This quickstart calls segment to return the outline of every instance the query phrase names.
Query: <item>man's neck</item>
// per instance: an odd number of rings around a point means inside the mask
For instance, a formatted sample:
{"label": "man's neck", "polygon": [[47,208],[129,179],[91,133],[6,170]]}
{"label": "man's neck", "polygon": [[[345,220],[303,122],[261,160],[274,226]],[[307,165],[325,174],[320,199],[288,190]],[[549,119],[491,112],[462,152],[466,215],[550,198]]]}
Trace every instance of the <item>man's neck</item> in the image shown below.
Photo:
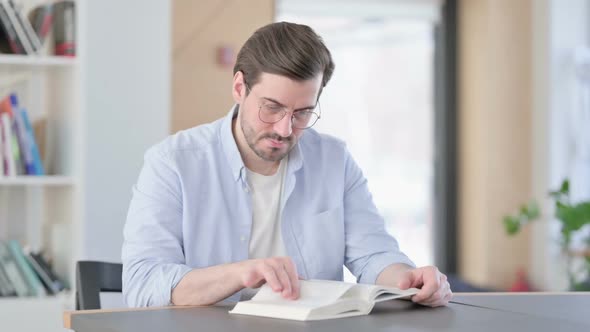
{"label": "man's neck", "polygon": [[238,128],[238,121],[234,117],[232,125],[232,133],[237,145],[240,154],[245,166],[251,171],[259,174],[267,176],[274,175],[277,171],[280,165],[280,161],[268,161],[264,160],[254,153],[247,143],[244,135],[240,128]]}
{"label": "man's neck", "polygon": [[[249,153],[244,153],[240,152],[245,165],[249,170],[255,173],[267,176],[274,175],[277,171],[280,165],[280,161],[272,162],[265,161],[253,153],[247,154]],[[246,147],[248,150],[249,148],[247,145]],[[241,151],[243,150],[239,149]]]}

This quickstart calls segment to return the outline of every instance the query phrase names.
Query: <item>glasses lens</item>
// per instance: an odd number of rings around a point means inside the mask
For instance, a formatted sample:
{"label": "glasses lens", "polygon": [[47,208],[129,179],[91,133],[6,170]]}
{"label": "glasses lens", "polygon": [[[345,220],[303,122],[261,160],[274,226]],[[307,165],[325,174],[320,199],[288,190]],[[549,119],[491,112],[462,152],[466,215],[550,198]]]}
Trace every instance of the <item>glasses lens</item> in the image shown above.
{"label": "glasses lens", "polygon": [[295,112],[293,116],[293,126],[300,129],[305,129],[310,127],[314,125],[318,118],[318,116],[315,112],[309,111],[298,111],[300,112]]}
{"label": "glasses lens", "polygon": [[270,123],[275,123],[279,121],[285,116],[286,112],[283,107],[276,105],[269,104],[265,104],[260,107],[260,119],[265,122]]}
{"label": "glasses lens", "polygon": [[[270,104],[264,104],[260,106],[259,115],[260,120],[266,123],[272,124],[281,121],[288,112],[284,107],[276,105]],[[312,127],[316,122],[319,118],[319,116],[316,112],[312,111],[298,111],[293,114],[292,119],[293,127],[300,129],[306,129]]]}

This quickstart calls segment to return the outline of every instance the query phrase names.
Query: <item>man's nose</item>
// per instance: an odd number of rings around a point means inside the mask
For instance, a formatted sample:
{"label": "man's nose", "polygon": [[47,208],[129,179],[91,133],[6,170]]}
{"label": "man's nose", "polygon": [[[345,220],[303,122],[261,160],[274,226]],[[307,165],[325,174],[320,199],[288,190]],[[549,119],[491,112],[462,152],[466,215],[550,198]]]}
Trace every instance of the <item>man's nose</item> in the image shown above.
{"label": "man's nose", "polygon": [[276,133],[283,137],[288,137],[291,135],[292,131],[292,118],[291,114],[287,113],[279,122],[275,123],[274,128]]}

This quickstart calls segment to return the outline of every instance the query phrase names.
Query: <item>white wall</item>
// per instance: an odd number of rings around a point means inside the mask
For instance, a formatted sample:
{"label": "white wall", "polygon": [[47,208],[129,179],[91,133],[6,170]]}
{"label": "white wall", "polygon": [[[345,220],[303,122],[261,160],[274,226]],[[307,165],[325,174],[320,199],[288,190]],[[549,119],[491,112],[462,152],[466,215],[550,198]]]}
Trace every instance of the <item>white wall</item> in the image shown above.
{"label": "white wall", "polygon": [[119,261],[122,242],[122,230],[131,196],[131,189],[137,178],[143,159],[143,154],[148,147],[165,137],[169,131],[170,95],[170,1],[113,0],[85,1],[86,9],[81,20],[86,37],[80,43],[84,63],[82,80],[86,97],[85,135],[83,143],[86,163],[83,168],[84,184],[84,220],[81,258],[112,261]]}

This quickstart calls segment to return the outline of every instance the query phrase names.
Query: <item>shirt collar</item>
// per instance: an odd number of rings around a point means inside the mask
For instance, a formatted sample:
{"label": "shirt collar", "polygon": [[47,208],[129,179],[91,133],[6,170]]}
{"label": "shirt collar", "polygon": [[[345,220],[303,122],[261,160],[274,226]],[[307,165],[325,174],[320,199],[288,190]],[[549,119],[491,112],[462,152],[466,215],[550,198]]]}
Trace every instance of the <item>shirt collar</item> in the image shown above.
{"label": "shirt collar", "polygon": [[[223,149],[230,166],[234,180],[237,181],[243,176],[245,176],[245,166],[238,149],[236,141],[233,135],[232,127],[233,119],[237,116],[239,109],[239,104],[234,104],[222,122],[220,135]],[[300,145],[299,141],[290,152],[287,168],[287,175],[295,172],[301,168],[303,164],[303,157]],[[301,140],[305,134],[299,139]]]}
{"label": "shirt collar", "polygon": [[239,180],[245,167],[237,146],[232,130],[232,124],[233,120],[238,114],[239,105],[235,104],[230,110],[227,115],[222,122],[220,135],[221,139],[222,147],[227,158],[235,181]]}

